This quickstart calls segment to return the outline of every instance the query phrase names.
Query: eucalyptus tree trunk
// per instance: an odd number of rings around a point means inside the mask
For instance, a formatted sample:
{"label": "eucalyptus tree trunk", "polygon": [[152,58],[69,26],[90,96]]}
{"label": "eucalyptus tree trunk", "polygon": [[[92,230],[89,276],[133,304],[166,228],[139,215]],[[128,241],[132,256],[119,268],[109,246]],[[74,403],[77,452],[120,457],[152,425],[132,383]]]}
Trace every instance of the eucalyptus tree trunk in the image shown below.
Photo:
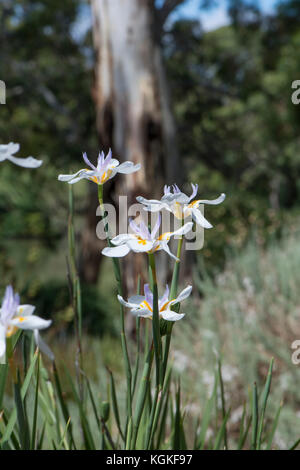
{"label": "eucalyptus tree trunk", "polygon": [[[92,0],[93,26],[93,37],[96,59],[94,97],[96,105],[100,149],[112,148],[114,157],[121,161],[128,160],[141,164],[141,170],[131,175],[118,177],[113,180],[110,187],[105,185],[106,195],[108,188],[117,205],[117,195],[122,194],[128,195],[128,205],[136,202],[135,197],[140,194],[146,197],[161,197],[164,184],[175,182],[178,175],[178,163],[173,120],[169,102],[168,89],[165,77],[159,41],[161,25],[156,19],[154,0]],[[128,291],[133,291],[136,287],[136,274],[140,269],[138,257],[126,264],[126,279]]]}

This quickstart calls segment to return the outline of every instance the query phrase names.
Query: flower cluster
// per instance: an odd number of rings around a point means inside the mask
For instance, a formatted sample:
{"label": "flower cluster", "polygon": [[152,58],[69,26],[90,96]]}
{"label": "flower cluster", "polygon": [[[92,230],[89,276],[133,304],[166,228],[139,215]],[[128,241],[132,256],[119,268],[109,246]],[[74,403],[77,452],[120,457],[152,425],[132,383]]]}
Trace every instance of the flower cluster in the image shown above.
{"label": "flower cluster", "polygon": [[[141,221],[130,220],[128,233],[123,233],[111,238],[109,224],[106,217],[103,196],[103,185],[117,174],[130,174],[139,170],[141,165],[128,161],[121,163],[113,157],[110,149],[108,154],[100,153],[95,165],[83,153],[83,159],[87,167],[80,170],[73,174],[60,174],[57,179],[71,185],[84,179],[97,185],[100,208],[108,245],[102,251],[103,255],[112,258],[118,293],[117,298],[120,304],[121,345],[126,375],[126,417],[124,430],[120,420],[115,416],[119,433],[126,449],[136,449],[139,441],[143,442],[145,449],[151,449],[156,438],[157,423],[161,424],[166,417],[165,410],[168,403],[170,368],[168,362],[173,325],[187,315],[181,311],[182,302],[191,295],[192,286],[188,285],[178,294],[178,282],[182,248],[185,236],[192,230],[194,222],[204,228],[213,227],[204,217],[200,209],[201,204],[220,204],[225,198],[224,194],[213,200],[205,200],[197,199],[198,185],[192,184],[192,192],[190,196],[182,192],[176,184],[164,187],[164,194],[160,200],[137,197],[137,201],[141,203],[145,211],[155,213],[156,220],[153,226]],[[31,442],[35,445],[36,437],[36,422],[38,399],[48,406],[57,401],[52,394],[57,388],[61,405],[63,400],[57,371],[54,365],[56,387],[49,395],[48,386],[46,399],[43,394],[43,386],[39,389],[39,380],[37,375],[36,384],[35,421],[27,443],[25,436],[29,427],[21,424],[27,419],[25,406],[20,406],[23,390],[20,386],[20,376],[13,357],[14,348],[21,330],[31,330],[38,348],[54,361],[54,356],[40,336],[40,331],[49,327],[53,323],[34,314],[35,306],[27,304],[20,304],[20,298],[9,284],[5,291],[0,310],[0,364],[8,360],[12,372],[20,433],[20,442],[26,449]],[[68,222],[70,267],[69,276],[73,310],[76,318],[76,333],[78,345],[77,371],[78,387],[78,396],[75,386],[76,399],[82,407],[81,401],[86,397],[81,343],[82,337],[82,324],[80,284],[75,257],[75,238],[73,222],[73,194],[71,186],[69,199],[70,215]],[[144,283],[142,296],[140,286],[137,295],[131,296],[126,301],[123,291],[120,259],[131,252],[147,254],[150,283]],[[156,266],[157,252],[164,252],[174,261],[171,286],[166,285],[163,293],[159,296],[158,277]],[[0,145],[0,162],[7,160],[27,168],[36,168],[43,163],[31,157],[25,158],[17,158],[13,155],[20,149],[18,144],[11,143],[7,145]],[[127,344],[125,324],[125,307],[137,318],[137,355],[134,368]],[[114,442],[105,424],[108,418],[109,402],[101,402],[99,429],[101,436],[101,448],[118,448],[119,444]],[[163,210],[172,213],[180,222],[180,228],[172,231],[164,231],[161,226]],[[171,252],[169,245],[170,239],[178,238],[176,255]],[[155,368],[155,390],[152,396],[152,363]],[[141,328],[140,318],[147,320],[151,330]],[[67,445],[73,446],[72,431],[69,427],[70,433],[66,441]],[[10,417],[4,435],[12,431]],[[144,356],[144,364],[139,375],[141,356]],[[59,442],[63,442],[60,431],[62,427],[58,424]],[[26,374],[34,372],[34,361]],[[146,340],[141,342],[141,334],[144,330]],[[114,388],[114,380],[111,374],[111,387]],[[90,449],[95,447],[92,441],[88,444]],[[142,344],[146,354],[141,354]],[[8,440],[5,436],[4,444],[8,445]],[[44,372],[41,377],[46,384]],[[0,444],[1,449],[3,437],[1,435]],[[185,221],[188,216],[193,221]],[[94,400],[90,392],[92,404]],[[65,424],[68,428],[69,419]],[[147,422],[142,418],[147,416]]]}
{"label": "flower cluster", "polygon": [[[169,211],[178,219],[183,220],[190,215],[194,222],[204,228],[211,228],[212,226],[204,217],[199,208],[201,204],[217,205],[224,201],[225,197],[223,193],[215,200],[207,200],[195,199],[198,191],[198,185],[192,184],[192,194],[189,196],[183,193],[175,183],[172,187],[166,185],[161,200],[148,200],[141,196],[137,197],[137,201],[144,205],[144,210],[151,212],[158,212],[158,218],[151,232],[142,220],[138,225],[132,219],[129,224],[132,232],[120,234],[109,240],[109,246],[102,250],[103,255],[114,258],[120,258],[126,256],[129,252],[153,254],[160,250],[164,251],[178,263],[180,258],[172,253],[168,245],[171,237],[178,236],[183,237],[193,228],[193,222],[188,222],[176,231],[159,234],[159,230],[161,223],[160,211],[165,210]],[[129,161],[122,164],[112,157],[112,153],[110,149],[107,156],[102,152],[98,156],[97,166],[90,162],[86,154],[83,154],[83,159],[90,169],[82,169],[74,174],[66,175],[59,175],[58,180],[73,184],[83,179],[90,180],[98,185],[102,185],[118,173],[129,174],[135,172],[140,169],[140,164],[135,165]],[[124,306],[129,307],[134,314],[148,318],[152,318],[153,304],[153,296],[147,283],[144,287],[144,296],[135,296],[126,301],[119,294],[118,299]],[[184,314],[178,314],[171,310],[172,306],[190,295],[192,287],[188,286],[177,298],[169,300],[169,292],[168,287],[164,294],[158,301],[159,316],[165,320],[176,321],[183,318]]]}
{"label": "flower cluster", "polygon": [[[168,243],[172,237],[178,236],[182,239],[192,228],[193,222],[183,223],[186,217],[191,216],[194,222],[205,228],[213,227],[204,217],[199,208],[200,204],[219,204],[225,200],[225,194],[221,194],[217,199],[211,200],[195,199],[198,191],[198,185],[192,184],[192,192],[190,196],[183,193],[175,183],[172,187],[165,185],[164,194],[160,200],[152,199],[148,200],[141,196],[137,197],[137,201],[143,204],[145,211],[158,213],[157,220],[151,232],[142,220],[138,225],[131,219],[130,224],[131,233],[120,234],[110,240],[109,246],[102,250],[103,255],[114,258],[125,257],[129,252],[146,253],[151,257],[158,251],[163,250],[178,263],[180,258],[171,252]],[[52,358],[52,353],[39,336],[38,330],[49,327],[51,320],[45,320],[33,314],[35,307],[31,305],[20,305],[20,299],[18,294],[14,294],[12,287],[7,286],[0,311],[0,359],[4,357],[6,350],[6,339],[13,335],[18,329],[27,330],[33,330],[36,343],[47,354]],[[141,165],[128,161],[121,163],[113,157],[110,149],[106,157],[103,151],[99,153],[96,166],[89,160],[86,153],[82,153],[84,161],[89,168],[81,169],[74,174],[60,174],[57,180],[73,184],[85,178],[101,186],[112,178],[118,173],[125,174],[130,174],[139,170]],[[173,312],[172,307],[188,297],[193,287],[188,286],[176,297],[170,298],[168,285],[163,296],[157,299],[158,318],[174,322],[183,318],[185,314]],[[139,295],[131,297],[126,302],[122,296],[118,295],[119,302],[130,309],[132,313],[140,317],[151,318],[155,307],[153,303],[153,295],[148,284],[144,285],[144,296]],[[8,160],[17,165],[27,168],[38,168],[43,162],[32,157],[18,158],[13,155],[19,151],[20,145],[12,142],[5,145],[0,145],[0,162]],[[160,210],[171,212],[178,219],[182,220],[182,227],[172,232],[166,232],[159,235],[161,220]]]}

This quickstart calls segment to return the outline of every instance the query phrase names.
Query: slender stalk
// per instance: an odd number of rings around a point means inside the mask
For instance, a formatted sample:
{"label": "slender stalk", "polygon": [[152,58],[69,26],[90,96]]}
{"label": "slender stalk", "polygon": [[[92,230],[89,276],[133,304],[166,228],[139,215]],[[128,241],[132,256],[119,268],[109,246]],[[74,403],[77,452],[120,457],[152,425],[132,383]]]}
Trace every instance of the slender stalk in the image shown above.
{"label": "slender stalk", "polygon": [[258,421],[259,417],[258,412],[258,403],[257,386],[255,382],[253,387],[252,406],[252,439],[251,446],[252,450],[256,450],[257,444]]}
{"label": "slender stalk", "polygon": [[225,399],[224,384],[222,375],[222,371],[221,362],[219,358],[218,361],[218,373],[220,386],[221,396],[222,414],[224,426],[224,448],[226,451],[228,447],[227,438],[227,432],[226,421],[227,423],[226,416],[227,416]]}
{"label": "slender stalk", "polygon": [[[179,277],[180,265],[180,261],[182,248],[183,242],[183,236],[181,236],[178,242],[177,251],[177,256],[178,260],[175,261],[175,263],[172,276],[171,288],[170,293],[171,299],[175,298],[177,293]],[[182,226],[184,221],[182,218]]]}
{"label": "slender stalk", "polygon": [[[128,420],[132,415],[132,375],[125,332],[125,321],[124,308],[120,303],[120,312],[121,334],[121,342],[123,355],[125,363],[126,374],[127,380],[127,402]],[[105,209],[103,199],[103,185],[98,185],[98,198],[100,206],[101,211],[101,215],[103,219],[104,223],[104,228],[106,235],[108,246],[112,246],[108,223],[106,219],[107,215]],[[119,295],[123,296],[123,290],[120,265],[118,258],[112,258],[115,277],[117,282],[117,287]]]}
{"label": "slender stalk", "polygon": [[[140,359],[141,340],[140,335],[140,328],[141,318],[137,315],[136,322],[136,340],[137,344],[136,359],[135,367],[133,376],[132,397],[134,396],[136,385],[138,375]],[[141,292],[141,280],[140,276],[138,276],[138,281],[137,292],[138,296]]]}
{"label": "slender stalk", "polygon": [[151,449],[155,431],[156,430],[160,415],[162,406],[165,396],[169,389],[169,383],[171,372],[171,368],[170,368],[166,377],[165,383],[161,388],[159,392],[156,405],[151,423],[150,434],[146,437],[148,438],[146,442],[147,447],[145,448],[150,449]]}
{"label": "slender stalk", "polygon": [[82,339],[82,315],[81,292],[80,281],[77,268],[76,257],[75,232],[74,227],[74,205],[73,188],[71,184],[69,187],[69,206],[68,229],[68,242],[69,252],[68,263],[69,261],[68,270],[68,276],[70,287],[70,294],[72,301],[72,306],[74,314],[75,333],[77,341],[76,364],[76,372],[79,390],[82,401],[83,399],[83,383],[81,375],[83,368]]}
{"label": "slender stalk", "polygon": [[154,254],[149,253],[149,266],[150,280],[152,285],[153,299],[153,307],[152,318],[154,347],[155,351],[156,371],[156,388],[151,410],[149,422],[147,429],[146,438],[146,448],[150,448],[149,447],[153,433],[153,427],[156,416],[161,407],[160,406],[163,382],[164,378],[163,370],[162,353],[162,347],[160,329],[159,311],[158,302],[158,293],[156,271]]}
{"label": "slender stalk", "polygon": [[81,300],[80,283],[76,263],[76,248],[75,241],[74,218],[74,204],[73,189],[72,185],[69,185],[69,207],[68,230],[69,258],[69,263],[70,261],[72,271],[73,291],[73,301],[75,309],[76,309],[78,334],[79,343],[81,343],[82,335],[82,317]]}
{"label": "slender stalk", "polygon": [[259,451],[261,447],[262,434],[264,425],[264,420],[265,414],[268,398],[270,391],[272,376],[272,372],[274,359],[272,357],[270,364],[267,377],[262,400],[263,398],[262,408],[260,414],[260,419],[258,427],[257,448]]}
{"label": "slender stalk", "polygon": [[[159,318],[158,321],[158,327],[159,343],[156,364],[156,372],[159,376],[156,382],[156,390],[151,412],[147,433],[146,444],[148,449],[153,439],[155,427],[159,418],[161,409],[163,388],[164,384],[168,361],[172,330],[173,326],[173,321],[168,324],[163,357],[162,356],[162,348],[159,327]],[[178,285],[181,252],[183,243],[183,237],[180,237],[177,248],[177,257],[178,259],[175,263],[173,271],[170,295],[171,300],[172,299],[176,298]],[[157,287],[156,274],[154,260],[154,254],[149,255],[150,278],[152,282],[153,300],[153,335],[156,330],[154,311],[155,313],[155,300],[157,293]],[[182,225],[184,224],[184,220],[182,218]]]}
{"label": "slender stalk", "polygon": [[[177,256],[178,260],[175,261],[172,277],[170,293],[170,298],[172,299],[176,298],[177,294],[179,278],[180,266],[180,262],[183,243],[183,236],[181,236],[178,242],[177,249]],[[168,359],[171,340],[172,329],[173,327],[173,322],[169,322],[166,335],[164,353],[162,372],[163,376],[163,381],[166,373]],[[184,219],[182,219],[181,225],[184,226]],[[177,306],[176,305],[171,308],[175,310]]]}
{"label": "slender stalk", "polygon": [[155,417],[159,408],[159,403],[161,400],[161,391],[160,386],[159,384],[156,388],[154,397],[153,401],[149,420],[147,428],[146,437],[146,443],[145,448],[149,450],[150,443],[151,441],[152,431],[154,424]]}
{"label": "slender stalk", "polygon": [[161,341],[160,328],[159,319],[158,296],[158,292],[156,272],[155,262],[155,258],[153,253],[148,253],[149,261],[149,265],[151,270],[152,280],[153,305],[152,319],[153,333],[154,349],[155,353],[156,371],[156,386],[158,387],[160,383],[161,356],[161,348],[162,350]]}
{"label": "slender stalk", "polygon": [[153,359],[153,342],[152,342],[144,367],[143,372],[140,383],[139,390],[137,398],[135,414],[133,429],[133,434],[131,444],[131,448],[134,450],[136,447],[136,443],[141,419],[150,385],[150,375]]}

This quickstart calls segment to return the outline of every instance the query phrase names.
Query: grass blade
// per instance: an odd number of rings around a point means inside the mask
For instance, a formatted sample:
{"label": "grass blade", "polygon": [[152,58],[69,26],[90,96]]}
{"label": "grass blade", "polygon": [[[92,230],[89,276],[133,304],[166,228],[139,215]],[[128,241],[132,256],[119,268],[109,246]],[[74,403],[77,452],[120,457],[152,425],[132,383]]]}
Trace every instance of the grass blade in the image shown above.
{"label": "grass blade", "polygon": [[294,444],[291,448],[288,449],[290,450],[295,450],[298,446],[300,443],[300,437]]}
{"label": "grass blade", "polygon": [[283,406],[283,402],[281,402],[277,410],[273,424],[271,432],[269,437],[268,442],[266,449],[269,450],[271,449],[272,444],[273,440],[277,427],[281,411]]}
{"label": "grass blade", "polygon": [[8,370],[8,365],[7,363],[5,364],[0,364],[0,411],[1,409],[3,400],[5,389],[6,382]]}
{"label": "grass blade", "polygon": [[35,449],[36,437],[37,422],[38,408],[38,402],[39,382],[40,363],[40,359],[38,357],[37,366],[36,384],[35,393],[34,410],[32,427],[31,442],[31,449]]}
{"label": "grass blade", "polygon": [[21,450],[30,450],[30,440],[29,425],[26,414],[25,410],[24,397],[23,400],[21,396],[20,375],[18,378],[18,382],[14,384],[14,392],[16,408],[17,417],[19,428],[19,440],[21,444]]}
{"label": "grass blade", "polygon": [[214,388],[212,394],[207,403],[205,407],[203,417],[202,416],[201,428],[197,445],[198,450],[199,449],[203,449],[205,442],[206,433],[211,419],[211,416],[215,401],[217,392],[218,379],[216,374],[215,379]]}
{"label": "grass blade", "polygon": [[252,407],[252,436],[251,447],[254,451],[257,447],[257,443],[258,423],[258,418],[259,420],[258,411],[258,403],[257,386],[255,382],[253,386]]}
{"label": "grass blade", "polygon": [[78,406],[81,421],[83,433],[85,441],[86,447],[89,450],[94,450],[96,449],[91,430],[80,398],[77,392],[71,377],[68,370],[66,366],[64,366],[65,372],[72,390],[74,398]]}
{"label": "grass blade", "polygon": [[[35,366],[38,356],[38,354],[36,350],[32,359],[31,363],[29,367],[22,386],[20,392],[21,399],[24,400],[25,397],[28,390],[29,385],[31,381],[32,376],[34,372]],[[17,413],[16,409],[14,409],[11,414],[7,424],[5,432],[0,442],[2,446],[4,442],[9,440],[12,434],[17,418]]]}
{"label": "grass blade", "polygon": [[270,364],[266,381],[263,393],[262,400],[262,406],[260,414],[259,427],[258,431],[257,444],[257,449],[259,450],[261,446],[261,441],[264,424],[264,418],[268,399],[270,391],[272,376],[272,372],[274,359],[272,357]]}
{"label": "grass blade", "polygon": [[[228,419],[230,415],[230,409],[229,409],[224,418],[220,429],[217,435],[215,443],[213,450],[219,450],[221,445],[222,439],[224,440],[224,450],[228,449],[227,448],[227,439],[225,442],[226,430],[226,426]],[[225,443],[226,441],[226,445]]]}
{"label": "grass blade", "polygon": [[115,420],[120,434],[123,441],[125,442],[125,440],[124,435],[122,431],[120,417],[116,393],[115,384],[114,378],[111,370],[107,368],[110,378],[111,394],[112,404]]}

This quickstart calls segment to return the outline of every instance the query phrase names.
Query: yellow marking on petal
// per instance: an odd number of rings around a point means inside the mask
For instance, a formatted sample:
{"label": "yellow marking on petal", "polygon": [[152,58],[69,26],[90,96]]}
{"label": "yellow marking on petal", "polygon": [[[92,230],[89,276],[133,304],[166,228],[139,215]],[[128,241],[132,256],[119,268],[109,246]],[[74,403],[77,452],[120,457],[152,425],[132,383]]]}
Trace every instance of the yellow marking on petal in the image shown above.
{"label": "yellow marking on petal", "polygon": [[157,241],[158,240],[168,240],[166,241],[170,240],[170,235],[173,233],[171,232],[166,232],[162,234],[158,237]]}
{"label": "yellow marking on petal", "polygon": [[25,308],[21,307],[20,306],[19,311],[20,314],[23,313],[24,309]]}
{"label": "yellow marking on petal", "polygon": [[150,311],[152,312],[152,309],[149,303],[145,300],[140,304],[141,307],[145,307]]}
{"label": "yellow marking on petal", "polygon": [[147,240],[139,239],[138,242],[139,244],[146,245],[147,242],[145,241]]}
{"label": "yellow marking on petal", "polygon": [[102,184],[106,182],[110,177],[112,172],[112,170],[108,169],[107,172],[103,172],[102,176],[101,177],[100,184]]}
{"label": "yellow marking on petal", "polygon": [[160,309],[160,311],[164,311],[171,301],[168,301],[164,303],[164,304]]}
{"label": "yellow marking on petal", "polygon": [[88,178],[90,179],[90,180],[97,184],[98,184],[98,178],[96,176],[92,176]]}
{"label": "yellow marking on petal", "polygon": [[188,208],[195,208],[195,206],[198,206],[200,202],[200,200],[196,200],[192,202],[188,205]]}
{"label": "yellow marking on petal", "polygon": [[26,319],[24,317],[20,316],[16,318],[21,322],[22,322]]}

